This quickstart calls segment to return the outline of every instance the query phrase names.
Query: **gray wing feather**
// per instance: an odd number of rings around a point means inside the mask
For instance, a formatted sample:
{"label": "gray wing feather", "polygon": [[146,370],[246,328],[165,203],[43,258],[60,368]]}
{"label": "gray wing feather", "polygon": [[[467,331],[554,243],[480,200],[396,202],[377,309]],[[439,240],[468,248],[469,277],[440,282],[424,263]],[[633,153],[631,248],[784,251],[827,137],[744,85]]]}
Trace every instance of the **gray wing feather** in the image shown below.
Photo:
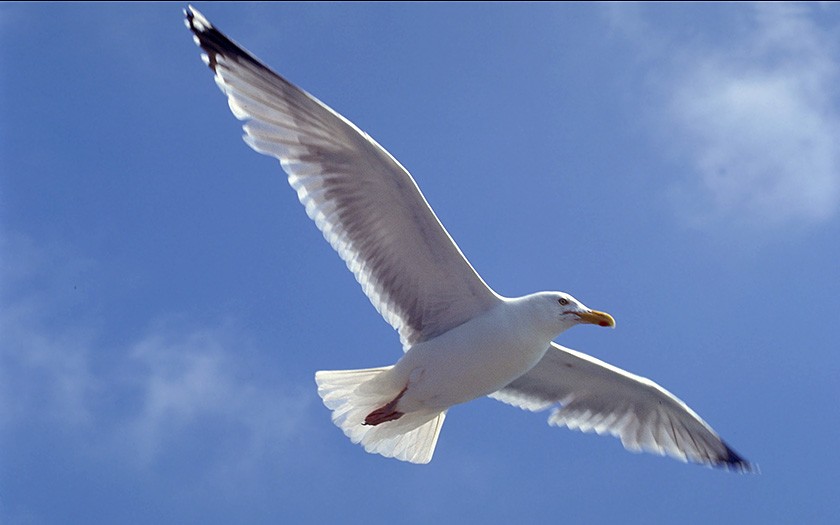
{"label": "gray wing feather", "polygon": [[214,72],[217,84],[227,97],[231,111],[239,120],[246,120],[244,140],[256,151],[278,158],[307,213],[348,266],[379,313],[399,332],[404,348],[439,335],[492,307],[499,299],[474,270],[437,218],[408,172],[383,148],[349,121],[310,95],[272,71],[213,27],[200,13],[190,7],[185,13],[188,27],[205,53],[204,60]]}
{"label": "gray wing feather", "polygon": [[583,431],[616,436],[628,450],[653,452],[662,455],[668,455],[681,460],[745,471],[753,470],[753,466],[736,453],[693,411],[683,402],[657,384],[645,378],[632,374],[587,355],[552,343],[542,360],[531,371],[489,396],[526,410],[537,411],[552,409],[548,420],[549,424]]}

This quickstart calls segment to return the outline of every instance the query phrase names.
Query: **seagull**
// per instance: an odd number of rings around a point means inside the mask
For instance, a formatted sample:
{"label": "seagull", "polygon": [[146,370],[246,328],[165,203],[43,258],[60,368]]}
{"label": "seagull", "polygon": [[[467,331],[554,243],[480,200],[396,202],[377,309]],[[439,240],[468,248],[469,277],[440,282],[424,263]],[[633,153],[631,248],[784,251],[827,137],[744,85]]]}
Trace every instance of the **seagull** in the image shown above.
{"label": "seagull", "polygon": [[613,316],[590,308],[565,292],[541,292],[516,298],[503,297],[491,289],[476,272],[436,216],[408,171],[378,143],[337,112],[280,76],[218,30],[191,5],[184,11],[185,21],[236,118],[244,121],[244,141],[257,152],[278,158],[307,213],[356,278],[375,308],[398,333],[404,353],[394,365],[376,368],[316,372],[318,392],[337,426],[354,442],[369,452],[417,464],[430,463],[449,407],[484,396],[533,412],[550,410],[548,424],[616,436],[629,451],[647,451],[689,462],[744,472],[752,471],[754,466],[731,449],[708,424],[679,399],[652,381],[553,342],[562,332],[580,323],[614,328]]}

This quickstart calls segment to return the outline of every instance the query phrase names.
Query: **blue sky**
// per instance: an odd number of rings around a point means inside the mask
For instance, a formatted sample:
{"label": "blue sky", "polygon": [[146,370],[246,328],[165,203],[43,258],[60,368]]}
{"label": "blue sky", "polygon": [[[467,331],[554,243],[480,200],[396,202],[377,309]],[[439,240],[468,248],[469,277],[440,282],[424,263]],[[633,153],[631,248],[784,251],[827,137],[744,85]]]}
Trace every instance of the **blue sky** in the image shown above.
{"label": "blue sky", "polygon": [[426,522],[464,520],[486,524],[516,521],[738,523],[828,522],[840,512],[836,478],[840,360],[836,332],[840,310],[840,10],[837,5],[399,4],[197,4],[210,21],[281,73],[368,131],[410,170],[442,221],[484,279],[504,296],[558,288],[616,316],[616,331],[579,326],[558,341],[655,380],[686,401],[740,453],[761,466],[761,475],[737,475],[623,450],[618,440],[549,427],[543,414],[525,413],[485,398],[451,409],[431,465],[416,466],[364,453],[333,426],[315,391],[314,371],[388,365],[401,355],[397,336],[379,316],[301,208],[275,160],[251,152],[182,22],[181,4],[6,4],[0,5],[0,449],[0,523]]}

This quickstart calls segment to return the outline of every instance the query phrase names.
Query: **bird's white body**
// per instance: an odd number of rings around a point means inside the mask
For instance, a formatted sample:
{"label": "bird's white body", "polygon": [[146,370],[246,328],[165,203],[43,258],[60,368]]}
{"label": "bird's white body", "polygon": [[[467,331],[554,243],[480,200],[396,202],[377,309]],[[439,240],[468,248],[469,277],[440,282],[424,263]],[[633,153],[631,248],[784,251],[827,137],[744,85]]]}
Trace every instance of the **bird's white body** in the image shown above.
{"label": "bird's white body", "polygon": [[[362,444],[368,451],[417,463],[425,463],[431,459],[447,409],[458,404],[501,391],[515,380],[522,377],[543,359],[555,337],[576,323],[589,322],[612,325],[614,320],[606,314],[592,311],[567,294],[559,292],[543,292],[513,299],[497,297],[495,305],[464,323],[428,340],[411,345],[394,366],[372,369],[317,372],[316,377],[320,394],[327,406],[333,410],[333,420],[353,442]],[[380,413],[383,418],[371,420],[370,415]]]}
{"label": "bird's white body", "polygon": [[397,411],[408,412],[425,409],[441,410],[495,392],[530,370],[545,355],[551,340],[560,333],[553,327],[541,326],[533,312],[542,300],[536,296],[527,296],[522,298],[501,300],[497,306],[469,321],[439,336],[412,346],[392,368],[382,375],[399,390],[407,386],[406,391],[397,404]]}
{"label": "bird's white body", "polygon": [[395,365],[381,368],[316,372],[318,390],[334,421],[354,443],[362,444],[367,451],[416,463],[430,462],[448,407],[485,395],[531,411],[552,409],[548,423],[616,435],[630,450],[644,449],[686,460],[744,470],[752,467],[724,444],[714,431],[681,401],[651,381],[552,342],[561,332],[580,322],[614,327],[610,315],[591,310],[562,292],[543,292],[516,299],[501,298],[481,279],[439,221],[407,170],[372,138],[342,116],[265,66],[211,25],[208,20],[190,6],[185,19],[235,117],[245,121],[245,140],[254,150],[278,158],[307,213],[348,266],[379,313],[398,331],[405,354]]}

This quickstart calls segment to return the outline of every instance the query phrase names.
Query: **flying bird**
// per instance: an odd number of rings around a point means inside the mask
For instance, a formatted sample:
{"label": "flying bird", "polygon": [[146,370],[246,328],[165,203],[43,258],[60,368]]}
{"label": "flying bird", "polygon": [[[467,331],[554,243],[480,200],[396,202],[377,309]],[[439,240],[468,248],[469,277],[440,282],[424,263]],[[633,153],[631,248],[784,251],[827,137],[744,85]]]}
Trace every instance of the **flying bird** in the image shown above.
{"label": "flying bird", "polygon": [[541,292],[517,298],[506,298],[493,291],[478,275],[438,219],[408,171],[378,143],[341,115],[282,77],[216,29],[192,6],[185,9],[186,23],[237,119],[244,120],[244,139],[255,151],[278,158],[307,213],[355,276],[375,308],[399,334],[404,354],[392,367],[316,372],[318,395],[332,412],[332,421],[353,441],[369,452],[414,463],[431,461],[448,408],[485,395],[531,412],[550,410],[548,424],[617,436],[627,449],[648,451],[682,460],[740,471],[751,471],[753,466],[724,443],[714,430],[684,403],[652,381],[553,342],[563,331],[582,323],[614,328],[616,322],[609,314],[591,309],[565,292]]}

